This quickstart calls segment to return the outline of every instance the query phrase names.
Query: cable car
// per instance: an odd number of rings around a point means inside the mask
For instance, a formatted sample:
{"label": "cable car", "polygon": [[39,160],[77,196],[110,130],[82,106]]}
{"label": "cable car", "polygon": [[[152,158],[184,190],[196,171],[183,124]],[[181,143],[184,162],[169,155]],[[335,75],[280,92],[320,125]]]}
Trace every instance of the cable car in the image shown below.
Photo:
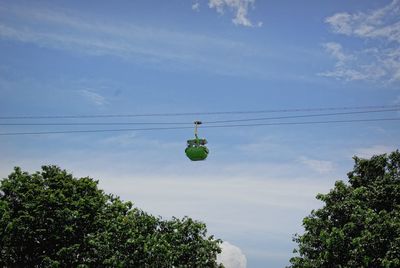
{"label": "cable car", "polygon": [[195,161],[201,161],[206,159],[209,153],[209,149],[204,145],[207,144],[207,140],[198,138],[198,126],[202,124],[202,122],[200,121],[196,121],[194,122],[195,126],[195,139],[187,140],[187,147],[185,150],[186,155],[190,160]]}

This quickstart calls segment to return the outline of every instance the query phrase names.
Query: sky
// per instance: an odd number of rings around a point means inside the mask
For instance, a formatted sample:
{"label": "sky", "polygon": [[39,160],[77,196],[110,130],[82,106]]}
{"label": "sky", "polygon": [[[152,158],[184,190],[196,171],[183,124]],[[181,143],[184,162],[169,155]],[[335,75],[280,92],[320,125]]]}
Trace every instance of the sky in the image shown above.
{"label": "sky", "polygon": [[[233,0],[208,0],[66,1],[0,1],[0,116],[31,116],[137,114],[272,110],[386,105],[400,105],[400,1],[370,0],[289,1]],[[228,268],[257,267],[277,268],[287,266],[296,246],[292,241],[293,234],[302,232],[302,219],[323,204],[315,199],[316,193],[327,193],[337,180],[346,180],[346,175],[353,167],[353,156],[365,157],[393,151],[400,147],[400,126],[398,120],[308,125],[277,125],[235,128],[199,128],[200,136],[207,138],[210,154],[205,162],[190,162],[184,154],[186,140],[193,136],[193,129],[0,136],[0,178],[6,177],[16,165],[32,173],[47,164],[57,165],[78,176],[89,176],[98,180],[100,188],[134,202],[137,207],[164,218],[188,216],[206,223],[209,233],[223,240],[223,253],[219,258]],[[225,120],[265,117],[272,114],[246,114],[161,117],[11,120],[1,119],[1,123],[84,123],[80,126],[14,126],[0,125],[0,133],[127,128],[123,126],[88,126],[86,122],[183,122]],[[399,110],[382,113],[316,118],[320,120],[337,120],[400,117]],[[300,113],[274,113],[273,116],[297,115]],[[304,118],[297,121],[317,120]]]}

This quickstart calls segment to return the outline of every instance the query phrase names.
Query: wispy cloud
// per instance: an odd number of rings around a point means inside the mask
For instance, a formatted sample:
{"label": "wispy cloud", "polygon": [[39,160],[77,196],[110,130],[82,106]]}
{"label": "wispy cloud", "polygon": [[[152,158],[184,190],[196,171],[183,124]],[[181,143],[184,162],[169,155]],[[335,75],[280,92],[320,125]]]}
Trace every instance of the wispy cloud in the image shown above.
{"label": "wispy cloud", "polygon": [[146,139],[137,135],[137,133],[129,133],[125,134],[115,135],[102,139],[99,143],[103,146],[122,147],[126,149],[128,148],[139,147],[145,150],[169,150],[173,149],[177,151],[181,149],[184,143],[172,142],[163,142],[159,140]]}
{"label": "wispy cloud", "polygon": [[346,12],[338,13],[326,18],[325,22],[329,25],[334,33],[367,41],[362,45],[371,44],[363,49],[346,49],[350,52],[345,53],[341,44],[332,42],[324,44],[326,51],[337,60],[333,70],[321,73],[320,75],[345,80],[358,80],[381,81],[388,83],[400,81],[400,0],[393,0],[390,4],[378,9],[365,12],[359,12],[351,14]]}
{"label": "wispy cloud", "polygon": [[366,12],[360,12],[351,14],[346,12],[334,14],[333,16],[329,17],[325,20],[332,28],[333,32],[350,36],[356,36],[362,38],[369,38],[373,39],[378,38],[382,38],[390,41],[394,41],[400,43],[400,23],[399,19],[400,9],[400,0],[393,0],[390,4],[382,8]]}
{"label": "wispy cloud", "polygon": [[265,152],[275,150],[282,150],[282,144],[279,144],[279,142],[274,141],[272,137],[263,137],[262,139],[254,140],[249,143],[248,143],[237,145],[237,149],[244,153],[251,155],[255,155],[259,156],[261,154],[265,154]]}
{"label": "wispy cloud", "polygon": [[[379,51],[376,49],[367,49],[350,53],[351,52],[344,52],[343,45],[334,42],[324,43],[323,45],[327,53],[337,61],[333,70],[320,73],[321,76],[331,77],[339,79],[343,79],[348,81],[365,80],[375,81],[388,76],[392,66],[388,66],[390,55],[384,59],[385,55],[383,51]],[[379,61],[387,64],[380,64],[376,61]]]}
{"label": "wispy cloud", "polygon": [[324,160],[313,159],[303,156],[299,158],[299,161],[304,164],[308,167],[317,172],[323,174],[331,172],[334,170],[334,166],[333,162]]}
{"label": "wispy cloud", "polygon": [[192,10],[197,11],[201,10],[200,9],[200,3],[198,2],[196,2],[192,4]]}
{"label": "wispy cloud", "polygon": [[101,95],[95,92],[88,90],[84,89],[78,91],[80,95],[84,96],[86,99],[93,103],[97,105],[102,105],[107,104],[106,98]]}
{"label": "wispy cloud", "polygon": [[340,44],[332,42],[328,42],[330,43],[325,43],[324,46],[327,52],[329,52],[333,57],[337,59],[337,65],[343,65],[348,61],[354,58],[354,57],[350,55],[346,55],[343,51],[343,47]]}
{"label": "wispy cloud", "polygon": [[259,55],[265,55],[262,53],[255,53],[256,49],[238,41],[204,35],[185,32],[180,32],[116,22],[104,22],[103,17],[101,20],[88,14],[81,14],[75,11],[60,9],[49,9],[45,7],[27,6],[23,7],[10,5],[6,6],[0,4],[0,38],[21,42],[34,44],[38,46],[60,50],[65,50],[92,55],[110,55],[137,64],[144,63],[158,68],[179,69],[200,69],[210,72],[228,75],[265,75],[257,65],[261,62]]}
{"label": "wispy cloud", "polygon": [[[250,20],[248,17],[248,12],[250,8],[254,8],[255,0],[209,0],[208,4],[210,8],[214,8],[219,13],[223,15],[226,9],[231,10],[235,13],[235,17],[231,21],[236,25],[240,25],[248,27],[253,27],[255,26]],[[262,22],[259,22],[256,26],[262,26]]]}

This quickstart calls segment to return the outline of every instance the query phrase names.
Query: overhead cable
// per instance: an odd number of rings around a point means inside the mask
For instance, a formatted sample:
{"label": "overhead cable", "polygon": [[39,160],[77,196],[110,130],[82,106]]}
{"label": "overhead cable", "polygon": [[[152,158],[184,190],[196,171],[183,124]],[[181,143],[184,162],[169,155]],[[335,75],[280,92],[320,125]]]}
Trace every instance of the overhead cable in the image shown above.
{"label": "overhead cable", "polygon": [[400,108],[400,105],[376,105],[372,106],[356,106],[334,107],[306,108],[277,109],[262,110],[244,111],[228,111],[206,112],[192,112],[170,113],[155,113],[133,114],[114,114],[92,115],[40,115],[0,116],[0,119],[12,119],[16,120],[23,119],[72,119],[95,118],[108,118],[149,117],[185,116],[212,115],[240,114],[250,114],[273,113],[298,112],[332,111],[343,110],[356,110],[375,109],[379,109]]}
{"label": "overhead cable", "polygon": [[[363,122],[386,121],[399,121],[400,118],[378,118],[374,119],[356,119],[342,120],[320,121],[314,121],[292,122],[284,122],[264,123],[242,124],[215,125],[208,126],[204,126],[201,128],[222,128],[245,127],[267,126],[286,125],[303,125],[320,124],[343,123]],[[137,128],[115,129],[108,129],[86,130],[76,130],[54,131],[26,132],[8,132],[0,133],[0,136],[32,135],[55,134],[82,133],[87,133],[110,132],[137,131],[175,130],[182,129],[192,129],[192,127],[155,127],[153,128]]]}
{"label": "overhead cable", "polygon": [[[194,122],[78,122],[60,123],[0,123],[1,126],[82,126],[105,125],[192,125]],[[395,109],[375,110],[359,111],[345,112],[329,113],[315,114],[295,115],[272,117],[251,118],[237,119],[226,120],[210,121],[203,121],[203,124],[212,124],[225,123],[242,122],[272,120],[282,119],[314,117],[333,116],[341,115],[360,114],[377,113],[395,111],[399,111],[400,107]]]}

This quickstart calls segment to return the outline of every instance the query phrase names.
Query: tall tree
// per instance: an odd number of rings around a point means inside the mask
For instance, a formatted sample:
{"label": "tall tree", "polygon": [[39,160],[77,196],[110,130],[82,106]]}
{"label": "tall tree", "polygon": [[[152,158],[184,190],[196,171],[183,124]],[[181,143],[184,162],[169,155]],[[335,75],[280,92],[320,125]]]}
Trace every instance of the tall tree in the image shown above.
{"label": "tall tree", "polygon": [[137,208],[133,208],[132,203],[122,201],[117,197],[106,194],[97,187],[98,182],[90,178],[77,178],[55,166],[43,166],[41,171],[31,174],[23,172],[18,167],[6,178],[1,181],[0,188],[0,267],[220,267],[216,261],[216,255],[220,253],[219,240],[207,235],[206,225],[188,218],[165,220],[148,214]]}
{"label": "tall tree", "polygon": [[290,259],[291,267],[400,267],[400,154],[398,150],[388,155],[380,155],[367,159],[354,158],[355,162],[354,169],[348,173],[349,184],[339,181],[335,182],[335,187],[327,194],[318,194],[317,198],[325,203],[324,207],[312,211],[310,215],[303,220],[304,234],[295,236],[294,240],[298,243],[298,250],[294,251],[299,255]]}

